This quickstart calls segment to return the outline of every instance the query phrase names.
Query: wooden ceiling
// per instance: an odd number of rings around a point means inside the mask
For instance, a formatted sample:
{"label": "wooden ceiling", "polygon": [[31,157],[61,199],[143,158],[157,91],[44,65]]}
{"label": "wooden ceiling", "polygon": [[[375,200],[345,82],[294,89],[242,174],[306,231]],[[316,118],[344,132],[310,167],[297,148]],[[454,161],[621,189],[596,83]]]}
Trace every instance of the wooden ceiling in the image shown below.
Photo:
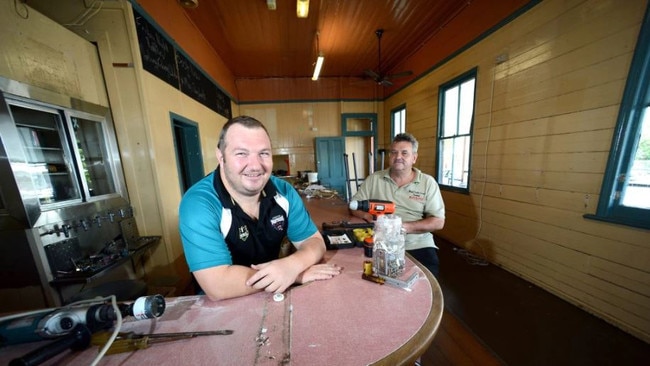
{"label": "wooden ceiling", "polygon": [[[270,10],[266,0],[128,0],[144,8],[172,37],[183,36],[175,27],[177,16],[183,16],[196,27],[210,46],[222,60],[234,80],[222,79],[212,74],[228,91],[242,100],[265,100],[290,88],[302,93],[306,90],[314,91],[309,79],[319,52],[326,58],[321,74],[322,79],[336,80],[338,90],[357,89],[368,84],[358,82],[359,78],[368,79],[366,71],[371,70],[382,75],[413,71],[412,75],[394,81],[395,85],[383,89],[393,92],[482,36],[510,16],[541,0],[310,0],[309,16],[304,19],[296,17],[296,0],[275,0],[276,10]],[[28,4],[61,24],[65,24],[89,12],[96,4],[115,0],[27,0]],[[336,95],[302,95],[306,98],[334,98],[353,97],[340,93]],[[381,66],[378,57],[378,41],[376,33],[379,28],[384,30],[381,40]],[[302,88],[288,87],[285,82],[296,82],[309,80]],[[183,7],[181,3],[194,1],[199,5],[194,8]],[[273,84],[268,91],[261,86]],[[210,65],[202,65],[214,72]],[[186,37],[182,42],[193,42]],[[296,96],[283,96],[293,100]]]}
{"label": "wooden ceiling", "polygon": [[[310,0],[309,18],[303,19],[296,17],[296,0],[276,0],[276,10],[269,10],[266,0],[198,0],[198,7],[182,9],[225,62],[236,78],[290,78],[311,77],[318,52],[322,52],[325,57],[321,77],[361,77],[368,68],[382,74],[406,71],[395,69],[399,62],[416,52],[432,37],[451,22],[471,4],[473,0]],[[381,41],[381,70],[379,70],[377,29],[385,29]]]}

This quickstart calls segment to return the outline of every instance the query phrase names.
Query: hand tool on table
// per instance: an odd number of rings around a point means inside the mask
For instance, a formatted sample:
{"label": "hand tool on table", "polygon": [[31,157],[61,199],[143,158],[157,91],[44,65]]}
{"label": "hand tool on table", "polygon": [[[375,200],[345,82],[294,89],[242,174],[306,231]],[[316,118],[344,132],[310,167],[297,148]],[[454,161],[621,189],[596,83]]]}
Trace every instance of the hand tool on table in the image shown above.
{"label": "hand tool on table", "polygon": [[[201,336],[222,335],[229,335],[233,333],[233,330],[217,330],[213,331],[205,331],[185,332],[169,333],[147,334],[137,334],[132,332],[118,333],[118,335],[105,354],[114,354],[134,351],[140,349],[144,349],[152,344],[179,340],[193,338]],[[91,338],[91,344],[102,347],[108,341],[113,332],[104,331],[93,334]]]}
{"label": "hand tool on table", "polygon": [[333,221],[331,222],[322,222],[322,230],[347,229],[362,228],[373,228],[375,223],[361,222],[355,223],[347,221]]}
{"label": "hand tool on table", "polygon": [[395,213],[395,203],[385,200],[381,200],[372,199],[368,200],[364,200],[360,201],[352,200],[349,204],[350,210],[359,210],[364,211],[369,213],[373,216],[373,220],[377,218],[377,215],[390,214]]}

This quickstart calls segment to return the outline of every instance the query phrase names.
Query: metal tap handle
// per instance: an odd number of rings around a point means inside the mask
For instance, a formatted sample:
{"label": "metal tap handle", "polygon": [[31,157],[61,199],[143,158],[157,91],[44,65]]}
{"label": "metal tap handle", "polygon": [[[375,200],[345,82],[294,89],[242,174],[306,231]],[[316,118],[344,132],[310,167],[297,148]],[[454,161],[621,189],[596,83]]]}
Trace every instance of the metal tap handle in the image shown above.
{"label": "metal tap handle", "polygon": [[63,232],[65,237],[68,238],[70,237],[70,231],[72,228],[72,226],[68,224],[63,224],[61,228]]}

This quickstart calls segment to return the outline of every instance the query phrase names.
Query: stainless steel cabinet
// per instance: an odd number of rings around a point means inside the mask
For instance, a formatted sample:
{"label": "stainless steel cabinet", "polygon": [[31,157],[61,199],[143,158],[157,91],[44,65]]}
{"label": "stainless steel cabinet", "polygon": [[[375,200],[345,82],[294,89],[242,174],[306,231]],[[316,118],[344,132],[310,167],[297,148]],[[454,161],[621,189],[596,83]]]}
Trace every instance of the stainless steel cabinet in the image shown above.
{"label": "stainless steel cabinet", "polygon": [[27,307],[58,306],[79,295],[80,289],[86,289],[118,264],[126,262],[145,248],[157,242],[157,237],[140,238],[133,236],[135,222],[132,209],[128,202],[118,149],[109,109],[27,85],[0,78],[0,290],[16,289],[17,293],[24,293],[23,287],[41,287],[42,297]]}

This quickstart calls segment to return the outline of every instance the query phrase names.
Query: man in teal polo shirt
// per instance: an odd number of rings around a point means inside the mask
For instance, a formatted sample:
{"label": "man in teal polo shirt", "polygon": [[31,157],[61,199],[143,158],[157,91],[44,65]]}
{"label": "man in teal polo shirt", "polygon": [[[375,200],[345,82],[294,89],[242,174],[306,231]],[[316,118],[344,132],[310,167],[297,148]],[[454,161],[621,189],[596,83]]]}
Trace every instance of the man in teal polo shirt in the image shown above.
{"label": "man in teal polo shirt", "polygon": [[[293,284],[332,278],[340,273],[341,268],[335,265],[319,264],[325,252],[324,240],[308,214],[297,191],[288,183],[271,175],[273,166],[271,141],[267,131],[261,122],[249,116],[240,116],[230,120],[224,125],[219,138],[217,153],[219,164],[216,170],[192,186],[184,195],[179,210],[179,227],[187,264],[201,288],[210,299],[215,300],[230,298],[262,291],[281,293]],[[286,238],[298,249],[288,256],[279,259],[281,243]]]}
{"label": "man in teal polo shirt", "polygon": [[[352,199],[358,201],[371,199],[386,200],[396,203],[395,214],[401,217],[406,234],[405,245],[406,251],[431,271],[433,275],[437,276],[439,271],[439,262],[432,232],[443,229],[445,221],[445,208],[438,184],[432,176],[428,175],[413,167],[417,159],[418,141],[414,136],[408,133],[399,134],[393,139],[389,153],[389,169],[378,171],[366,178],[364,182]],[[373,220],[372,214],[366,212],[355,210],[353,214],[369,222]]]}

